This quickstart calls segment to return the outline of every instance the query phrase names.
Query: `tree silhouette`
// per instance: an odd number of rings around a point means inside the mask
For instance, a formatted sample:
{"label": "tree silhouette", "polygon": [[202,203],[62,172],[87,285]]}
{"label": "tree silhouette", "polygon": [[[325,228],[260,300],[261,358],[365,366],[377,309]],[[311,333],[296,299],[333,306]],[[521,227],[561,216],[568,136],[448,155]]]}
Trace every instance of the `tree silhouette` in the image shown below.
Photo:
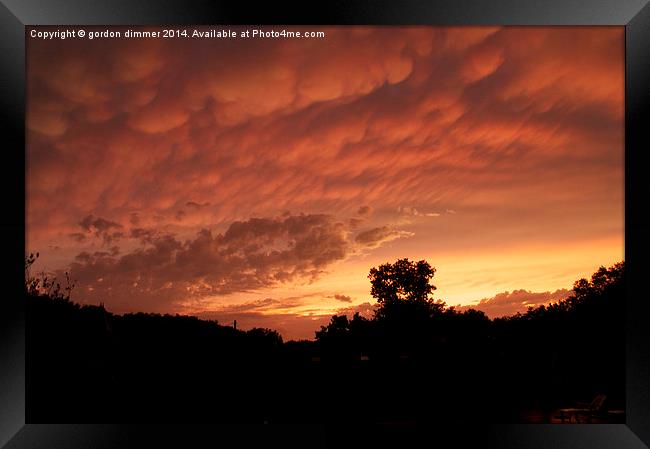
{"label": "tree silhouette", "polygon": [[333,315],[330,320],[330,323],[326,326],[321,326],[321,330],[316,332],[316,337],[319,338],[322,336],[327,336],[331,338],[335,338],[345,336],[349,330],[349,323],[348,319],[346,315]]}
{"label": "tree silhouette", "polygon": [[423,260],[414,263],[405,257],[392,263],[381,264],[378,268],[371,268],[368,277],[371,282],[371,294],[377,301],[379,306],[375,313],[377,319],[390,319],[410,321],[429,318],[430,316],[439,312],[444,308],[444,303],[434,302],[430,295],[436,288],[430,281],[433,277],[436,270],[427,262]]}

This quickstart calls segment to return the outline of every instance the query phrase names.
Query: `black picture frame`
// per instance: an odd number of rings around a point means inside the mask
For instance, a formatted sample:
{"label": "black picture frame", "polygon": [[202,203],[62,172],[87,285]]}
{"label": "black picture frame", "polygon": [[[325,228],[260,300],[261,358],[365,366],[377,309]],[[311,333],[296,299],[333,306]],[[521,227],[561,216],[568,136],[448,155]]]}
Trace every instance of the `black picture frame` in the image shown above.
{"label": "black picture frame", "polygon": [[[242,2],[223,2],[168,0],[114,1],[80,0],[0,0],[0,107],[3,144],[0,164],[4,209],[0,215],[5,261],[10,261],[2,271],[3,285],[0,303],[0,445],[8,449],[33,448],[214,447],[228,438],[239,445],[250,443],[252,438],[273,439],[278,444],[304,447],[338,445],[338,430],[353,430],[359,443],[374,439],[387,443],[393,438],[402,446],[416,436],[425,438],[433,445],[442,440],[452,446],[518,448],[647,448],[650,444],[650,343],[648,322],[650,303],[645,296],[650,250],[650,222],[644,211],[650,197],[649,166],[645,154],[650,146],[648,129],[650,102],[650,8],[647,0],[507,0],[389,1],[379,0],[285,3],[267,2],[255,6]],[[432,425],[425,429],[327,429],[316,426],[308,429],[275,429],[262,426],[178,425],[142,426],[111,424],[25,424],[25,321],[22,297],[25,242],[25,195],[25,27],[29,25],[163,25],[167,24],[257,24],[482,25],[616,25],[625,27],[626,44],[625,49],[625,260],[628,273],[626,355],[626,423],[594,425],[488,425],[477,427],[472,424]]]}

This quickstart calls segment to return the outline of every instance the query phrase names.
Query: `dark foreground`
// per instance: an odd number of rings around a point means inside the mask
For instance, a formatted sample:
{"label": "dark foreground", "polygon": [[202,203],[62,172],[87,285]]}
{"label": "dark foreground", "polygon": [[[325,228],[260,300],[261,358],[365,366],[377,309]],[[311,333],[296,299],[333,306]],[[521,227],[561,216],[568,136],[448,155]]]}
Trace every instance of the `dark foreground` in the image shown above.
{"label": "dark foreground", "polygon": [[118,316],[96,306],[80,306],[66,300],[27,295],[27,423],[169,422],[342,423],[410,423],[440,421],[505,423],[528,422],[557,422],[559,408],[575,408],[579,401],[590,401],[599,394],[607,395],[605,404],[590,418],[591,422],[615,422],[622,417],[609,411],[624,409],[624,317],[622,280],[616,277],[601,285],[584,285],[583,298],[553,310],[539,310],[505,320],[488,320],[480,314],[441,313],[435,320],[406,327],[363,319],[335,320],[319,334],[318,341],[283,342],[275,332],[260,329],[246,332],[189,317],[138,314]]}

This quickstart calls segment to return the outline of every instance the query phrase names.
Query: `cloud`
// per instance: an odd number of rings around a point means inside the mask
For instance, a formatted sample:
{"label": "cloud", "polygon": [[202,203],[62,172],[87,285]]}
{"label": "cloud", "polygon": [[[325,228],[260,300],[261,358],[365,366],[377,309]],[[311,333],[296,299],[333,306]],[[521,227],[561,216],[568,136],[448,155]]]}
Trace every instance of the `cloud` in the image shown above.
{"label": "cloud", "polygon": [[419,213],[416,208],[412,207],[405,207],[402,206],[398,207],[398,213],[401,214],[411,216],[417,216]]}
{"label": "cloud", "polygon": [[360,316],[367,318],[373,317],[374,313],[377,308],[377,303],[372,304],[368,302],[363,303],[348,307],[339,309],[336,312],[337,315],[345,315],[351,318],[355,313],[359,313]]}
{"label": "cloud", "polygon": [[348,221],[348,222],[350,229],[355,230],[359,228],[366,220],[357,218],[350,218]]}
{"label": "cloud", "polygon": [[349,296],[341,294],[336,294],[332,296],[334,297],[333,298],[339,301],[345,302],[349,302],[348,303],[352,301],[352,298]]}
{"label": "cloud", "polygon": [[[120,229],[124,228],[121,224],[97,217],[96,219],[92,214],[86,216],[79,222],[79,226],[87,233],[94,233],[95,236],[101,238],[105,244],[109,244],[124,237],[124,233],[121,231],[111,231],[114,229]],[[78,233],[72,233],[68,236],[79,242],[85,241],[85,235]]]}
{"label": "cloud", "polygon": [[[327,274],[332,265],[369,248],[375,248],[398,237],[410,234],[385,227],[371,230],[353,237],[354,226],[347,220],[340,221],[328,214],[298,214],[284,213],[277,217],[257,217],[232,222],[220,233],[204,228],[184,238],[161,227],[135,227],[120,232],[122,247],[114,245],[107,250],[97,251],[90,241],[88,248],[78,252],[68,266],[57,271],[60,276],[66,269],[76,281],[84,301],[93,302],[102,301],[119,311],[145,310],[170,311],[196,310],[211,304],[211,308],[224,296],[252,292],[288,284],[295,285],[311,283]],[[87,215],[79,222],[82,229],[103,237],[102,247],[111,242],[112,229],[125,229],[121,224]],[[262,303],[244,303],[224,312],[259,311],[261,306],[271,307],[276,312],[291,306],[292,302],[269,300]],[[334,299],[351,303],[351,297],[336,293]],[[77,237],[86,242],[85,234],[79,232]]]}
{"label": "cloud", "polygon": [[220,312],[226,314],[233,314],[252,311],[261,309],[265,310],[282,303],[280,300],[271,298],[265,298],[259,300],[242,303],[228,306],[221,309]]}
{"label": "cloud", "polygon": [[429,217],[436,217],[440,216],[440,213],[434,212],[423,212],[415,208],[416,207],[399,206],[397,210],[400,215],[412,217],[420,216]]}
{"label": "cloud", "polygon": [[154,229],[136,228],[131,228],[129,236],[132,238],[137,239],[143,244],[148,243],[153,243],[153,240],[157,233]]}
{"label": "cloud", "polygon": [[197,203],[197,202],[190,201],[186,203],[187,208],[200,209],[210,206],[210,202],[206,202],[202,204]]}
{"label": "cloud", "polygon": [[566,289],[559,289],[553,292],[533,292],[522,289],[510,291],[508,291],[495,295],[494,297],[481,299],[478,303],[474,304],[456,307],[459,310],[465,310],[471,308],[477,309],[484,312],[491,318],[513,315],[519,312],[525,312],[528,308],[551,303],[564,299],[569,296],[570,291]]}
{"label": "cloud", "polygon": [[82,288],[93,287],[92,296],[107,294],[106,288],[99,288],[96,279],[101,276],[105,280],[102,286],[111,286],[110,295],[123,304],[135,296],[148,303],[147,307],[159,308],[187,298],[200,298],[210,295],[223,295],[235,292],[244,292],[297,280],[312,280],[321,276],[329,265],[344,258],[352,249],[343,224],[335,221],[330,215],[291,215],[284,218],[256,218],[232,223],[223,234],[215,234],[204,228],[192,239],[182,241],[170,234],[163,234],[140,228],[132,229],[130,235],[147,245],[116,258],[106,253],[80,253],[69,269]]}
{"label": "cloud", "polygon": [[355,241],[363,246],[370,248],[375,248],[387,242],[404,237],[410,237],[414,235],[413,233],[389,228],[388,226],[383,226],[364,231],[360,233],[355,237]]}
{"label": "cloud", "polygon": [[[621,190],[603,187],[618,185],[622,143],[623,84],[621,30],[596,28],[403,28],[396,38],[383,27],[328,28],[326,41],[236,41],[225,47],[213,41],[143,41],[131,46],[121,41],[35,41],[28,51],[28,178],[27,227],[31,242],[46,241],[56,232],[73,233],[80,210],[127,223],[134,213],[194,231],[206,226],[259,216],[272,216],[285,209],[316,213],[335,209],[342,214],[368,216],[364,205],[373,204],[373,214],[405,203],[420,203],[424,216],[451,206],[485,207],[494,202],[524,208],[542,224],[552,219],[546,211],[573,199],[579,206],[565,209],[564,229],[594,201],[612,203]],[[545,189],[534,208],[521,200]],[[500,226],[515,226],[506,220]]]}
{"label": "cloud", "polygon": [[102,218],[96,218],[92,215],[88,215],[82,219],[79,223],[82,229],[87,232],[91,232],[93,230],[104,233],[108,231],[112,228],[122,228],[123,226],[118,223],[113,222],[106,220]]}
{"label": "cloud", "polygon": [[362,215],[366,215],[370,213],[371,212],[371,208],[368,206],[360,206],[358,210],[357,209],[357,214]]}
{"label": "cloud", "polygon": [[77,233],[72,233],[68,234],[70,238],[78,242],[82,242],[86,241],[86,235],[82,233],[76,232]]}

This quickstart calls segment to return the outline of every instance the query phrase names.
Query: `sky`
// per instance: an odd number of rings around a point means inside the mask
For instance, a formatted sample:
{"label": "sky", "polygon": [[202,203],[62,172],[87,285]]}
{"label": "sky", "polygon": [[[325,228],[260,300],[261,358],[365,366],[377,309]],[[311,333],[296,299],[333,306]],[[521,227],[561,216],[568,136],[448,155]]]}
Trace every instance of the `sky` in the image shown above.
{"label": "sky", "polygon": [[228,324],[237,319],[239,328],[266,327],[278,330],[285,339],[311,338],[333,313],[371,313],[375,304],[367,277],[370,268],[402,258],[427,261],[436,269],[434,298],[461,308],[476,307],[495,317],[565,298],[576,280],[624,259],[624,27],[303,27],[296,30],[325,31],[323,39],[27,39],[26,252],[41,253],[34,270],[62,275],[67,270],[76,282],[71,299],[82,304],[104,304],[110,311],[190,314]]}

